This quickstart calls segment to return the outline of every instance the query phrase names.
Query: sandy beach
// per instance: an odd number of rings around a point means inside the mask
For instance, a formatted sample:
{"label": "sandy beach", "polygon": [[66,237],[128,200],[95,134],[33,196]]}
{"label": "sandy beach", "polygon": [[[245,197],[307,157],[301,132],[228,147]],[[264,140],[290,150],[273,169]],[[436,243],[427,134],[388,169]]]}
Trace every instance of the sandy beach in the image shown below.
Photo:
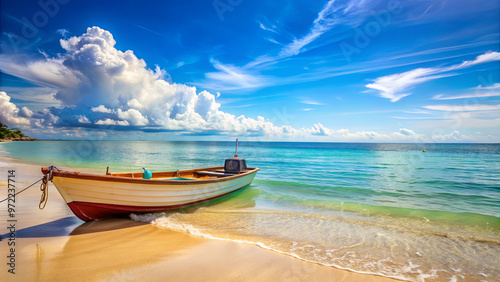
{"label": "sandy beach", "polygon": [[[3,259],[0,269],[2,280],[7,281],[128,281],[140,279],[156,281],[238,281],[396,281],[388,278],[357,273],[319,265],[263,249],[257,246],[218,240],[211,240],[127,219],[114,219],[85,223],[74,216],[52,184],[50,186],[48,204],[44,210],[39,210],[38,205],[40,195],[39,184],[18,195],[16,202],[15,274],[8,273],[10,266],[6,264],[10,252],[7,238],[7,202],[1,203],[2,240],[0,244],[0,249]],[[15,169],[16,190],[18,191],[41,178],[40,165],[28,163],[8,157],[0,157],[0,180],[5,192],[2,198],[8,196],[6,191],[8,170]]]}

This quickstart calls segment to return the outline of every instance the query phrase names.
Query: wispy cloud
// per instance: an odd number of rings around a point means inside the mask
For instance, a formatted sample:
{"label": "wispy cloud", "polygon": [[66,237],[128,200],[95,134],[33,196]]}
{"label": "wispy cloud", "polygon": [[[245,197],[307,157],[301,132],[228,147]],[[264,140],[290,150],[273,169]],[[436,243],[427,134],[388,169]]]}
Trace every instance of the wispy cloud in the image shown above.
{"label": "wispy cloud", "polygon": [[[274,25],[266,25],[261,22],[257,21],[261,29],[270,32],[275,33],[286,38],[291,38],[291,42],[283,46],[277,55],[273,55],[269,54],[261,56],[246,65],[246,67],[265,66],[276,63],[280,61],[297,55],[313,48],[307,47],[338,24],[349,25],[354,25],[352,18],[356,17],[355,23],[361,21],[369,16],[368,9],[365,9],[366,1],[359,2],[350,0],[344,1],[329,0],[322,8],[312,23],[308,31],[305,35],[298,37],[292,35],[288,33],[284,34]],[[269,41],[278,44],[283,45],[274,39],[265,38]]]}
{"label": "wispy cloud", "polygon": [[59,34],[64,38],[67,38],[70,34],[70,33],[68,29],[59,29],[55,32]]}
{"label": "wispy cloud", "polygon": [[443,116],[432,120],[423,121],[419,122],[419,127],[426,128],[451,128],[472,129],[487,128],[498,129],[500,126],[500,116],[497,111],[478,111],[474,112],[453,112],[443,113]]}
{"label": "wispy cloud", "polygon": [[27,62],[25,57],[21,55],[13,55],[9,56],[4,54],[0,54],[0,71],[22,78],[40,85],[64,88],[72,87],[80,82],[80,80],[75,73],[70,71],[64,66],[59,58],[51,58],[46,60],[32,61]]}
{"label": "wispy cloud", "polygon": [[495,83],[495,84],[488,86],[484,86],[480,85],[472,89],[481,90],[489,90],[500,89],[500,83]]}
{"label": "wispy cloud", "polygon": [[[311,71],[285,77],[281,78],[271,77],[267,77],[267,84],[262,86],[273,85],[285,85],[305,82],[316,81],[329,78],[349,75],[359,73],[364,73],[394,68],[447,60],[477,54],[477,52],[454,55],[444,57],[430,58],[414,61],[406,61],[398,63],[392,62],[391,61],[400,59],[400,56],[390,57],[383,61],[378,60],[374,60],[328,68],[315,69]],[[256,66],[262,67],[277,63],[274,58],[267,56],[263,56],[244,66],[243,69],[250,69]],[[416,52],[414,56],[418,56]]]}
{"label": "wispy cloud", "polygon": [[423,108],[439,111],[459,112],[476,111],[483,111],[500,110],[500,105],[482,105],[478,104],[479,105],[431,105],[423,106]]}
{"label": "wispy cloud", "polygon": [[279,33],[277,31],[277,27],[274,25],[270,27],[265,26],[262,22],[257,22],[259,23],[259,27],[263,30],[268,31],[275,33]]}
{"label": "wispy cloud", "polygon": [[47,87],[15,87],[1,86],[0,91],[5,91],[13,99],[17,100],[16,104],[26,106],[32,109],[38,110],[49,107],[58,107],[62,104],[55,97],[57,90],[53,88]]}
{"label": "wispy cloud", "polygon": [[268,41],[272,43],[279,44],[277,45],[282,45],[284,44],[280,43],[279,42],[272,38],[267,38]]}
{"label": "wispy cloud", "polygon": [[407,91],[417,85],[429,81],[449,76],[459,75],[459,73],[451,73],[451,72],[484,63],[500,60],[500,53],[490,51],[478,56],[474,60],[468,61],[464,61],[460,64],[453,65],[446,67],[420,68],[401,73],[394,74],[376,78],[373,83],[367,84],[366,87],[379,91],[379,97],[390,99],[393,103],[413,93]]}
{"label": "wispy cloud", "polygon": [[402,111],[405,113],[416,114],[429,114],[429,111],[418,109],[414,110],[406,110]]}
{"label": "wispy cloud", "polygon": [[164,35],[160,33],[145,27],[140,25],[136,24],[136,28],[137,27],[141,29],[145,30],[156,35],[163,37]]}
{"label": "wispy cloud", "polygon": [[303,100],[299,103],[305,104],[312,105],[326,105],[326,104],[312,100]]}
{"label": "wispy cloud", "polygon": [[230,108],[244,108],[253,106],[256,104],[244,104],[246,105],[231,106],[224,106],[223,108],[227,109]]}
{"label": "wispy cloud", "polygon": [[279,57],[283,58],[293,56],[298,54],[302,52],[304,47],[312,42],[318,38],[323,34],[331,29],[334,25],[338,23],[338,20],[331,16],[341,8],[334,5],[335,0],[329,0],[325,5],[318,15],[308,33],[304,36],[300,38],[294,40],[289,44],[284,47],[279,53]]}
{"label": "wispy cloud", "polygon": [[[273,65],[287,61],[296,60],[295,56],[324,44],[313,44],[328,32],[334,30],[336,26],[355,26],[372,15],[371,13],[377,4],[370,1],[337,1],[331,0],[326,3],[319,12],[305,35],[298,37],[289,34],[285,37],[292,41],[287,44],[281,44],[287,40],[280,39],[278,42],[275,38],[269,36],[269,33],[283,36],[282,28],[278,28],[275,24],[270,23],[266,20],[257,22],[260,29],[268,33],[264,39],[270,42],[283,46],[277,54],[266,54],[259,56],[245,65],[240,67],[232,65],[234,68],[238,68],[241,73],[250,74],[257,76],[262,71],[269,70]],[[494,44],[490,41],[486,42],[482,41],[468,44],[455,45],[410,53],[389,55],[382,60],[365,61],[360,63],[330,67],[312,68],[307,72],[289,75],[285,77],[266,76],[265,83],[259,83],[257,87],[261,87],[292,84],[319,80],[334,77],[379,70],[444,60],[471,55],[477,55],[477,51],[453,55],[428,58],[429,55],[479,47],[485,45]],[[444,68],[447,73],[440,72],[432,69],[418,69],[413,72],[401,73],[394,76],[406,76],[398,78],[398,82],[401,81],[401,89],[407,90],[414,85],[438,78],[454,75]],[[380,82],[376,80],[368,88],[378,90],[381,96],[395,102],[406,96],[411,95],[412,92],[390,93],[398,89],[393,90],[382,83],[387,79],[389,84],[398,77],[380,78]],[[216,86],[221,82],[206,80],[205,82],[196,84],[202,86]],[[426,58],[415,61],[403,60],[414,57],[421,57]],[[208,78],[217,72],[206,75]],[[408,85],[404,80],[408,80]],[[465,65],[460,68],[468,67]]]}
{"label": "wispy cloud", "polygon": [[475,98],[494,97],[500,96],[500,92],[489,92],[487,93],[480,93],[466,94],[454,96],[445,96],[441,94],[437,95],[432,98],[434,100],[449,100],[460,99]]}
{"label": "wispy cloud", "polygon": [[432,120],[443,119],[443,117],[408,117],[396,116],[391,117],[396,119],[411,120]]}
{"label": "wispy cloud", "polygon": [[197,63],[200,59],[199,57],[195,56],[191,56],[184,58],[176,63],[172,66],[171,65],[170,69],[176,69],[190,65]]}
{"label": "wispy cloud", "polygon": [[262,86],[266,83],[264,77],[259,75],[252,74],[244,68],[233,66],[234,65],[224,64],[212,58],[210,61],[215,69],[219,71],[215,72],[210,72],[205,74],[207,81],[199,83],[194,83],[196,85],[211,89],[224,90],[229,90],[254,88]]}
{"label": "wispy cloud", "polygon": [[[277,83],[286,84],[301,82],[315,81],[328,78],[349,75],[359,73],[364,73],[389,69],[416,65],[433,62],[444,61],[472,55],[477,55],[477,52],[459,54],[442,57],[427,58],[419,60],[396,62],[400,59],[407,56],[402,57],[398,55],[392,57],[388,57],[383,60],[378,59],[357,63],[328,68],[323,68],[309,72],[303,73],[298,75],[290,76],[283,80],[278,81]],[[420,53],[414,53],[411,57],[420,55]]]}
{"label": "wispy cloud", "polygon": [[[415,57],[431,55],[436,54],[445,53],[455,51],[466,49],[473,49],[482,46],[495,44],[499,41],[493,40],[482,41],[473,43],[458,45],[449,46],[431,49],[424,50],[416,52],[400,54],[388,57],[385,57],[378,60],[372,62],[383,61],[391,61],[399,59]],[[437,58],[438,60],[442,58]],[[442,59],[446,59],[446,57]]]}
{"label": "wispy cloud", "polygon": [[495,97],[500,96],[500,92],[496,91],[492,91],[495,90],[500,89],[500,83],[496,83],[491,85],[487,86],[480,85],[471,89],[474,90],[474,93],[469,93],[460,95],[450,96],[446,96],[442,94],[435,95],[432,99],[435,100],[448,100],[461,99],[476,98]]}

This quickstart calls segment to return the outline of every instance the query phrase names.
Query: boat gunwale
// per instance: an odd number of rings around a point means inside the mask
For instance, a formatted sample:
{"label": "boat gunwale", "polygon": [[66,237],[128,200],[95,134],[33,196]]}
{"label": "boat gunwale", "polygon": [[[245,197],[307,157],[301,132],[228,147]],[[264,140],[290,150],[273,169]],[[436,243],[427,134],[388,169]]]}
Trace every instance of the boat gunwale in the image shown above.
{"label": "boat gunwale", "polygon": [[[124,182],[132,184],[145,184],[162,185],[166,184],[175,185],[190,185],[197,184],[201,185],[207,183],[223,182],[240,178],[247,175],[258,172],[259,168],[248,168],[245,172],[229,176],[213,178],[186,180],[156,179],[145,179],[126,176],[108,175],[102,175],[83,173],[65,170],[52,170],[52,177],[75,178],[79,179],[109,182]],[[220,166],[218,167],[214,167],[194,169],[190,170],[176,171],[154,172],[153,175],[172,173],[173,174],[192,173],[222,169],[225,167]],[[45,176],[49,168],[47,167],[42,167],[42,172]],[[119,174],[137,174],[135,173],[129,173],[116,173]],[[137,175],[143,175],[139,171]]]}

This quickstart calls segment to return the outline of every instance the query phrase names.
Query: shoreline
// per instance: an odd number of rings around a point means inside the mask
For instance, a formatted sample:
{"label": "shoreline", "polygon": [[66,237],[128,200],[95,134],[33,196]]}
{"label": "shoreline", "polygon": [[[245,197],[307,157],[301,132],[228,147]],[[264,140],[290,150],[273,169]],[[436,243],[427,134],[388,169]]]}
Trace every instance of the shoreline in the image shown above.
{"label": "shoreline", "polygon": [[[75,217],[52,184],[49,188],[50,197],[46,208],[41,211],[37,208],[41,192],[33,187],[17,196],[16,207],[17,228],[16,233],[16,274],[7,273],[9,265],[3,263],[0,271],[9,275],[13,281],[30,280],[64,280],[76,277],[80,280],[155,279],[168,276],[170,280],[212,280],[216,281],[239,280],[246,281],[283,280],[296,279],[301,280],[368,281],[400,281],[391,278],[339,269],[297,259],[291,256],[278,253],[253,245],[204,238],[181,232],[162,228],[128,219],[114,219],[85,223]],[[0,184],[6,185],[7,171],[13,168],[16,172],[16,192],[41,178],[40,165],[7,156],[0,156]],[[0,244],[0,254],[7,254],[8,250],[4,230]],[[6,213],[7,203],[0,203],[0,218],[4,223],[8,218]]]}

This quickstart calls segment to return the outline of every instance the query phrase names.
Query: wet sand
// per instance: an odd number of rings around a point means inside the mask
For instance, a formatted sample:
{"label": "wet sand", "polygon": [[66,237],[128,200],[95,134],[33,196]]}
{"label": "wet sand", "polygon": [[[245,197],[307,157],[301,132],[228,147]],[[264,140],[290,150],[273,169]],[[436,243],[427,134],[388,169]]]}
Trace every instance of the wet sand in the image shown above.
{"label": "wet sand", "polygon": [[[8,225],[7,202],[0,203],[0,256],[3,260],[0,264],[0,281],[133,281],[137,280],[160,281],[339,281],[397,281],[392,279],[377,276],[361,274],[307,262],[285,255],[266,250],[256,246],[227,241],[211,240],[126,219],[114,219],[85,223],[74,216],[52,184],[49,189],[49,199],[45,210],[39,210],[38,205],[40,197],[39,184],[18,195],[16,201],[15,274],[8,273],[7,257],[10,253],[7,237],[9,236]],[[0,172],[1,200],[7,197],[7,180],[8,170],[14,169],[16,173],[15,179],[17,191],[41,178],[40,166],[7,157],[0,157]]]}

